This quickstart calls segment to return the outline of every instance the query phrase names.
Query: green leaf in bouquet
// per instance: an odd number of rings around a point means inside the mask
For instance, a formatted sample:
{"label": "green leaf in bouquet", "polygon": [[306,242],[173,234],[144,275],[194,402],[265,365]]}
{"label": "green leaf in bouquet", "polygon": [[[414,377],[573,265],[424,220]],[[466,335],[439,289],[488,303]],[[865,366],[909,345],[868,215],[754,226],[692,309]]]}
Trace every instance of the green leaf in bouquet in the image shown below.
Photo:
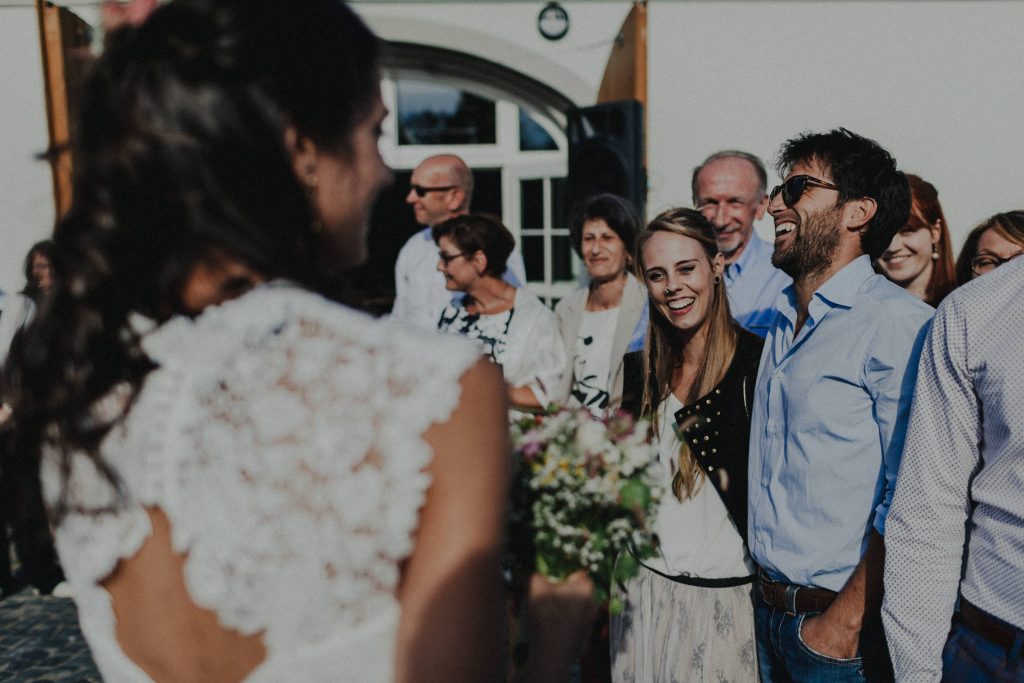
{"label": "green leaf in bouquet", "polygon": [[624,609],[624,603],[621,598],[617,597],[612,597],[609,601],[609,613],[613,615],[618,615],[622,613]]}
{"label": "green leaf in bouquet", "polygon": [[551,577],[550,567],[545,557],[540,554],[536,554],[536,568],[539,573],[546,577]]}
{"label": "green leaf in bouquet", "polygon": [[616,582],[623,583],[627,580],[637,575],[639,568],[639,562],[631,552],[622,552],[616,560],[611,579]]}
{"label": "green leaf in bouquet", "polygon": [[594,581],[594,600],[599,604],[603,604],[609,600],[609,593],[607,587],[600,581],[600,577],[591,577]]}
{"label": "green leaf in bouquet", "polygon": [[622,507],[631,510],[636,510],[645,511],[651,503],[651,494],[649,488],[644,484],[635,480],[630,480],[622,486],[620,497]]}

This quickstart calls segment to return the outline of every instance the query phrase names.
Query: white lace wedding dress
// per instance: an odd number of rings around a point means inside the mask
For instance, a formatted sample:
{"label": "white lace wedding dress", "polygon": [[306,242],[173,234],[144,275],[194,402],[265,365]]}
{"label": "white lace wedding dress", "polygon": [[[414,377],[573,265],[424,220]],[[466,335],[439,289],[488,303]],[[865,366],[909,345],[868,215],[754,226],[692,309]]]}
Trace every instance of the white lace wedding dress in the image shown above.
{"label": "white lace wedding dress", "polygon": [[[109,594],[99,584],[122,558],[133,557],[152,530],[144,506],[159,507],[171,522],[174,550],[187,554],[184,577],[193,602],[217,613],[223,626],[247,635],[262,633],[267,657],[247,681],[374,681],[391,679],[399,606],[395,596],[399,562],[409,554],[429,479],[424,471],[432,452],[421,436],[431,423],[446,421],[459,399],[459,378],[478,356],[472,345],[459,339],[411,330],[395,321],[377,321],[287,284],[271,283],[203,313],[196,319],[176,318],[143,336],[144,351],[160,366],[149,374],[125,421],[107,436],[100,453],[121,480],[126,499],[117,514],[69,514],[56,529],[56,544],[78,605],[82,629],[105,681],[150,680],[119,648]],[[116,502],[112,491],[85,456],[75,456],[68,484],[71,505],[103,506]],[[44,491],[51,506],[57,499],[61,478],[55,454],[47,452],[42,467]]]}

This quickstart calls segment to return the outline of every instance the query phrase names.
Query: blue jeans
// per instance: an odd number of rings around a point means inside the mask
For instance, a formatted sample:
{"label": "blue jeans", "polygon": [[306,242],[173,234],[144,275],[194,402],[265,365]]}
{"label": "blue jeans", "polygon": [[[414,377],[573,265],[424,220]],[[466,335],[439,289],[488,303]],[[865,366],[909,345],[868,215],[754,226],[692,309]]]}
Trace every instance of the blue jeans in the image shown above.
{"label": "blue jeans", "polygon": [[755,601],[755,630],[761,679],[763,683],[861,683],[868,680],[864,674],[863,660],[860,656],[850,659],[839,659],[820,654],[808,647],[801,638],[800,632],[804,619],[817,613],[806,613],[793,616],[766,603],[758,594]]}
{"label": "blue jeans", "polygon": [[955,621],[943,652],[943,681],[950,681],[972,683],[1019,683],[1024,682],[1024,658],[1021,651],[1024,644],[1024,636],[1018,635],[1017,641],[1009,651],[990,641],[959,621]]}

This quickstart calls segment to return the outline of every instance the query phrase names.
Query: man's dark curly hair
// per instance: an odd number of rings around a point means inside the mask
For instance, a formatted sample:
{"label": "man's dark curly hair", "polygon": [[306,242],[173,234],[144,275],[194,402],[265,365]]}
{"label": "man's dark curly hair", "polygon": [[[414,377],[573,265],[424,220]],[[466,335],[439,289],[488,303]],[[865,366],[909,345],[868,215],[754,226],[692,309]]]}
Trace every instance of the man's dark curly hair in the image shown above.
{"label": "man's dark curly hair", "polygon": [[866,197],[875,200],[878,209],[861,235],[862,250],[873,260],[878,258],[890,243],[894,235],[907,222],[912,204],[907,178],[897,169],[895,159],[875,141],[856,134],[842,127],[825,133],[804,133],[784,143],[775,166],[782,177],[798,162],[814,163],[831,174],[831,180],[839,189],[839,204]]}

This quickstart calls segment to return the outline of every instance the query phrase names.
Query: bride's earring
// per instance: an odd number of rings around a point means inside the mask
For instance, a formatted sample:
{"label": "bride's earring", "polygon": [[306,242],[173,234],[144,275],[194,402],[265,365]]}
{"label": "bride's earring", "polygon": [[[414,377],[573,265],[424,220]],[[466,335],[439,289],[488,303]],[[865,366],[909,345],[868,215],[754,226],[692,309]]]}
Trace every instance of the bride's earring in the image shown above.
{"label": "bride's earring", "polygon": [[[307,167],[303,182],[312,211],[316,214],[316,192],[319,180],[314,167],[311,165]],[[319,218],[315,218],[311,221],[310,228],[313,233],[320,234],[324,232],[324,227]]]}

